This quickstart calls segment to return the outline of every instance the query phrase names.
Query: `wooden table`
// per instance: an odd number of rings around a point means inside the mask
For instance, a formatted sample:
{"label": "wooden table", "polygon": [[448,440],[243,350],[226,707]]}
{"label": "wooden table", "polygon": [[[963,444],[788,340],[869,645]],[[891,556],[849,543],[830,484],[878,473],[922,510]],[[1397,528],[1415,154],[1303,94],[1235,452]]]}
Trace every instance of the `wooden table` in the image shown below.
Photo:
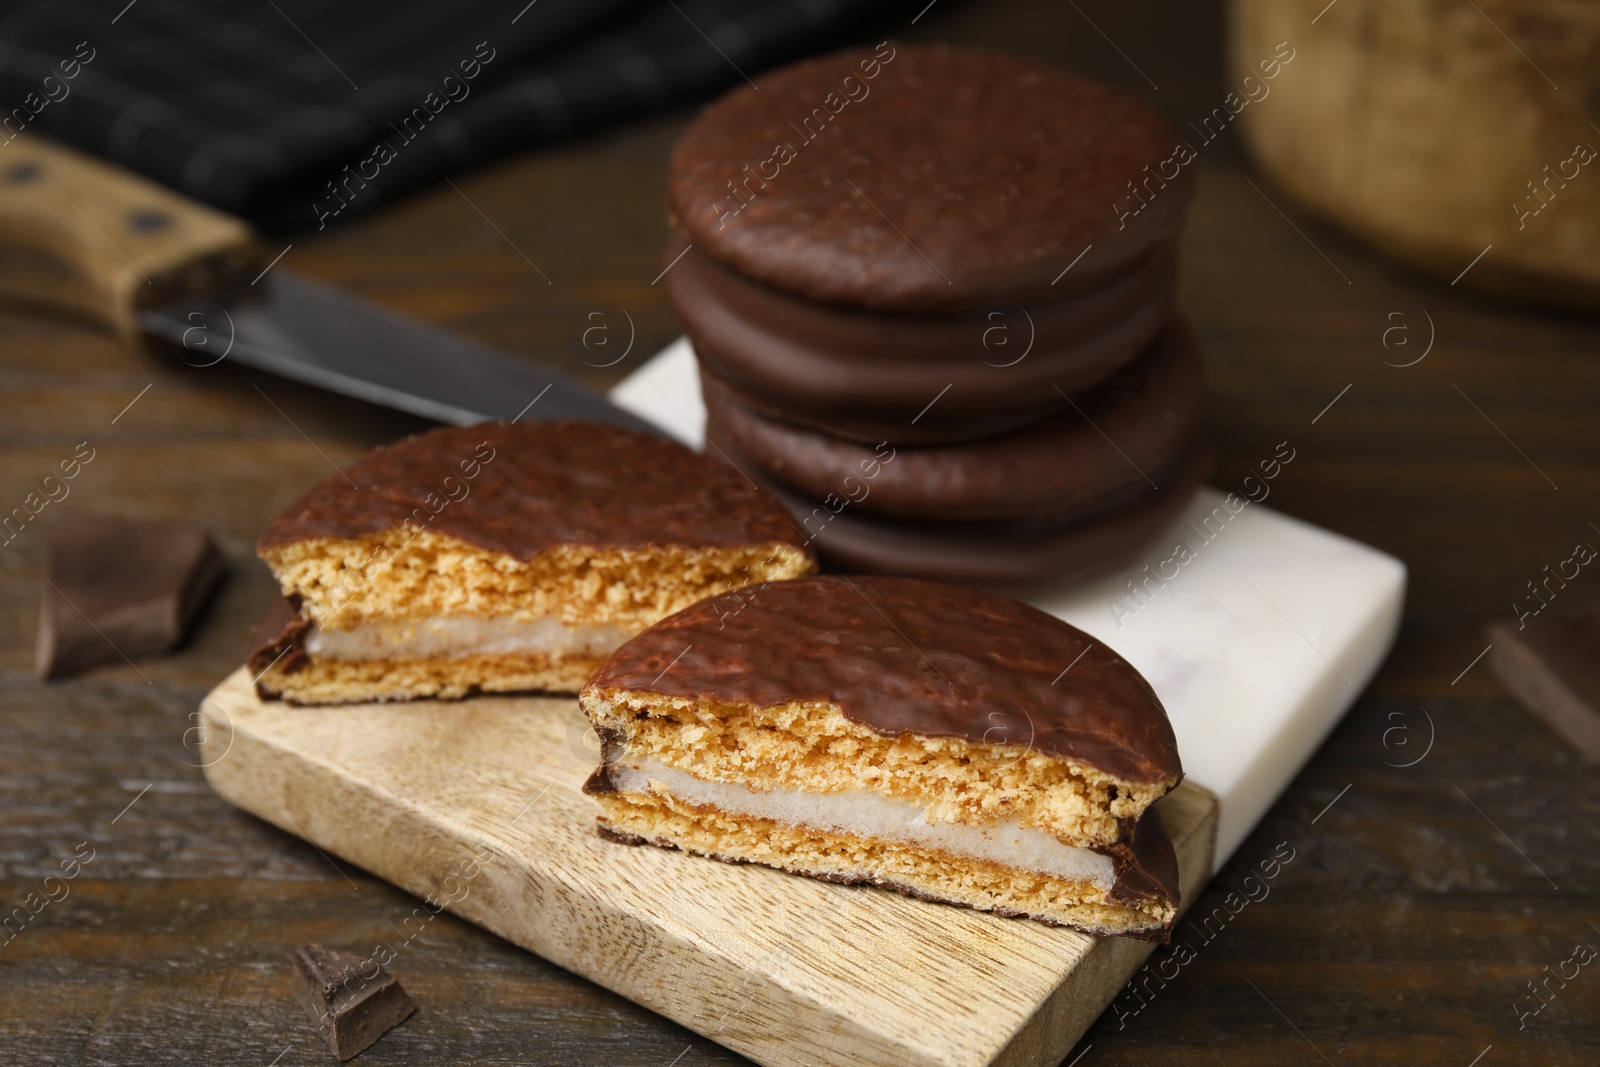
{"label": "wooden table", "polygon": [[[1413,585],[1400,644],[1379,677],[1151,963],[1161,976],[1124,995],[1067,1059],[1078,1064],[1592,1064],[1600,1060],[1600,976],[1587,967],[1534,1016],[1528,982],[1552,974],[1580,940],[1600,948],[1600,791],[1591,768],[1503,695],[1482,662],[1483,628],[1579,540],[1600,544],[1600,323],[1487,303],[1400,271],[1303,216],[1249,170],[1231,133],[1203,152],[1180,296],[1210,359],[1209,421],[1222,456],[1215,484],[1231,487],[1285,439],[1299,456],[1274,486],[1271,506],[1383,548],[1409,563]],[[332,468],[423,423],[224,364],[202,371],[127,352],[87,329],[8,313],[0,317],[0,503],[9,509],[82,440],[97,450],[66,504],[202,522],[218,532],[233,563],[232,577],[181,654],[44,686],[31,678],[31,657],[48,510],[0,553],[0,895],[14,907],[76,850],[94,855],[68,889],[0,947],[0,1061],[22,1063],[331,1063],[286,991],[291,947],[310,939],[353,948],[394,941],[415,900],[219,802],[203,785],[189,731],[198,698],[246,655],[246,633],[275,592],[250,546],[271,515]],[[557,361],[599,385],[616,379],[676,333],[658,286],[665,156],[687,112],[480,170],[325,236],[298,235],[284,264],[510,349]],[[439,915],[392,964],[422,1010],[363,1059],[372,1063],[695,1065],[738,1061],[731,1053],[447,915]],[[1070,64],[1144,94],[1180,123],[1207,113],[1227,93],[1216,5],[943,1],[898,36],[992,44]],[[622,308],[638,329],[630,356],[616,367],[580,341],[596,310],[623,335]],[[1231,913],[1224,900],[1283,841],[1295,852],[1264,897]],[[1600,597],[1600,576],[1582,574],[1562,597]],[[1411,346],[1384,348],[1385,329],[1408,329]],[[1407,368],[1426,340],[1429,317],[1438,335],[1429,356]]]}

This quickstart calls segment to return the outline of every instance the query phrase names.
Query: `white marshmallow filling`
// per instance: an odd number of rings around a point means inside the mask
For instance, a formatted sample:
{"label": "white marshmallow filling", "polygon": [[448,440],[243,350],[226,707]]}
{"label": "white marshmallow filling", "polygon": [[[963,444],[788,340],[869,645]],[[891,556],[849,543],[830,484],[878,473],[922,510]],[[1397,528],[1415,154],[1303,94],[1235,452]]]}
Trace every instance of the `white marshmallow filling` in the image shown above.
{"label": "white marshmallow filling", "polygon": [[1116,874],[1112,859],[1091,849],[1066,845],[1047,832],[1019,825],[1015,819],[999,820],[984,826],[926,822],[923,808],[908,802],[860,790],[818,794],[795,789],[752,790],[744,785],[707,781],[648,757],[612,764],[607,773],[615,787],[624,793],[668,795],[695,806],[711,807],[724,812],[859,837],[930,848],[961,857],[988,861],[1010,868],[1054,876],[1072,882],[1089,882],[1108,894],[1115,882]]}
{"label": "white marshmallow filling", "polygon": [[347,630],[325,630],[314,625],[305,636],[304,649],[313,658],[335,661],[442,659],[501,654],[557,656],[607,656],[630,636],[613,623],[570,625],[552,616],[527,621],[506,617],[452,616],[442,617],[369,621]]}

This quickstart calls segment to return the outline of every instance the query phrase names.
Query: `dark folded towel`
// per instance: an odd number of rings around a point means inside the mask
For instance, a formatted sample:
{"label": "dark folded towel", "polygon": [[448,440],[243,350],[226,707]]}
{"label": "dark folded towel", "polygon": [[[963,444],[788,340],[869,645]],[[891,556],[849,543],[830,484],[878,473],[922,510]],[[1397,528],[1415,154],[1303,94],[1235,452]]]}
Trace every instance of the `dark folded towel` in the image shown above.
{"label": "dark folded towel", "polygon": [[109,159],[272,230],[315,229],[346,220],[397,194],[499,155],[715,92],[778,62],[865,32],[901,7],[862,0],[365,0],[333,4],[294,0],[205,4],[187,0],[106,0],[48,0],[16,7],[0,19],[0,166],[6,141],[25,128]]}

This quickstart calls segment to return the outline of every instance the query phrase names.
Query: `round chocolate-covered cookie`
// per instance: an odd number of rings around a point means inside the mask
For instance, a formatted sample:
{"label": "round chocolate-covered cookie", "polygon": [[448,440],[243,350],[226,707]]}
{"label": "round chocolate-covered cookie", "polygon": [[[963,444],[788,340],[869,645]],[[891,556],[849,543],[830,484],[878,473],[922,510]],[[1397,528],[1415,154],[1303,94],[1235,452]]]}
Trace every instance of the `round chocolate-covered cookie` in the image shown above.
{"label": "round chocolate-covered cookie", "polygon": [[1098,288],[1176,237],[1194,188],[1190,151],[1171,124],[1133,95],[1053,67],[986,50],[888,43],[811,59],[762,75],[759,87],[740,87],[710,107],[687,130],[672,155],[668,194],[673,217],[695,245],[737,271],[808,299],[887,312],[963,311],[992,301],[1025,303]]}
{"label": "round chocolate-covered cookie", "polygon": [[696,249],[687,251],[680,234],[668,247],[667,293],[702,360],[759,406],[789,419],[840,436],[907,443],[962,440],[1023,425],[1069,406],[1063,395],[1094,383],[1128,363],[1157,335],[1169,313],[1176,284],[1176,255],[1170,247],[1159,248],[1126,272],[1091,292],[1030,304],[987,305],[961,313],[892,316],[806,300],[735,272]]}
{"label": "round chocolate-covered cookie", "polygon": [[818,498],[832,493],[864,511],[910,517],[979,519],[1051,516],[1063,520],[1104,508],[1107,502],[1151,489],[1147,475],[1170,468],[1181,448],[1192,448],[1204,389],[1204,368],[1186,327],[1176,322],[1133,364],[1078,400],[1066,412],[1008,434],[955,445],[908,447],[846,441],[765,416],[749,408],[735,391],[702,366],[702,389],[710,424],[756,463],[777,478]]}
{"label": "round chocolate-covered cookie", "polygon": [[1131,563],[1178,518],[1214,465],[1214,450],[1208,446],[1183,450],[1169,469],[1150,473],[1158,488],[1111,502],[1107,510],[1063,522],[1044,519],[1001,519],[962,521],[900,518],[867,513],[841,497],[821,501],[783,483],[761,468],[715,425],[708,425],[707,437],[718,453],[786,504],[825,563],[844,571],[924,578],[989,588],[1034,590],[1067,586],[1101,577]]}

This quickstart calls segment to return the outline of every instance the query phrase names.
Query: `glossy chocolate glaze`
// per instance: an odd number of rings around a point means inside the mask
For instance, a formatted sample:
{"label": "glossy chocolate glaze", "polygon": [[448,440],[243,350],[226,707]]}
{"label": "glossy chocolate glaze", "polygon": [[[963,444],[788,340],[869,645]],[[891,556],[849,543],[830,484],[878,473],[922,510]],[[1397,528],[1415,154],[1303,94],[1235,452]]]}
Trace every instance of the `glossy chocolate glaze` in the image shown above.
{"label": "glossy chocolate glaze", "polygon": [[658,546],[719,547],[780,542],[805,550],[805,540],[777,501],[724,464],[656,435],[596,423],[568,422],[491,423],[439,428],[375,449],[349,469],[326,478],[272,521],[258,543],[258,550],[306,538],[357,538],[411,522],[425,529],[525,561],[556,545],[575,544],[604,548]]}
{"label": "glossy chocolate glaze", "polygon": [[1145,475],[1164,472],[1195,436],[1204,387],[1204,368],[1186,328],[1175,323],[1149,351],[1100,387],[1074,401],[1078,408],[1010,433],[956,445],[887,448],[841,440],[765,416],[747,407],[733,390],[702,366],[702,391],[710,420],[760,467],[782,481],[820,499],[832,494],[865,512],[912,517],[982,519],[1050,515],[1064,518],[1091,512],[1109,500],[1150,489]]}
{"label": "glossy chocolate glaze", "polygon": [[1111,902],[1135,907],[1144,901],[1157,900],[1176,906],[1180,901],[1179,869],[1175,849],[1160,812],[1152,808],[1147,810],[1127,827],[1117,845],[1094,849],[1111,858],[1116,869],[1116,881],[1107,897]]}
{"label": "glossy chocolate glaze", "polygon": [[[723,378],[723,383],[743,407],[769,419],[783,421],[823,435],[858,444],[933,445],[969,442],[1012,432],[1056,414],[1068,405],[1054,390],[1055,406],[1037,392],[1026,406],[1006,411],[978,413],[967,410],[953,417],[935,419],[931,413],[919,419],[900,410],[876,413],[835,408],[822,412],[804,409],[745,391]],[[723,366],[696,348],[697,366],[721,377],[724,372]],[[924,408],[935,408],[954,393],[940,386],[931,391]]]}
{"label": "glossy chocolate glaze", "polygon": [[1040,610],[996,594],[924,581],[876,577],[814,576],[745,590],[736,617],[715,597],[662,620],[622,646],[586,688],[639,690],[692,699],[771,706],[801,700],[835,703],[846,717],[888,737],[906,733],[1014,745],[1092,766],[1125,782],[1147,784],[1176,780],[1182,773],[1174,735],[1159,699],[1141,675],[1104,643]]}
{"label": "glossy chocolate glaze", "polygon": [[989,305],[963,314],[887,315],[810,302],[726,269],[697,249],[680,258],[682,236],[668,250],[667,292],[701,359],[761,406],[778,407],[792,419],[838,433],[866,421],[878,428],[866,436],[898,442],[963,439],[1068,407],[1060,391],[1076,392],[1126,365],[1157,336],[1169,314],[1177,276],[1175,251],[1161,247],[1130,271],[1090,293],[1028,305]]}
{"label": "glossy chocolate glaze", "polygon": [[307,669],[311,661],[303,648],[305,638],[312,625],[310,620],[299,615],[297,598],[281,597],[275,597],[262,620],[253,627],[250,637],[251,652],[247,661],[250,673],[257,678],[256,691],[264,699],[275,699],[279,694],[264,678],[268,670],[275,667],[280,673],[291,674]]}
{"label": "glossy chocolate glaze", "polygon": [[1171,162],[1183,137],[1163,117],[1132,95],[1059,69],[988,50],[893,43],[810,59],[761,76],[758,88],[742,86],[708,108],[680,139],[671,159],[669,198],[674,217],[698,248],[745,274],[813,300],[885,311],[920,312],[967,309],[988,301],[1032,301],[1098,287],[1177,235],[1194,188],[1192,168]]}
{"label": "glossy chocolate glaze", "polygon": [[706,433],[718,454],[783,501],[828,567],[849,572],[908,576],[991,588],[1035,591],[1071,585],[1101,577],[1133,562],[1179,517],[1213,467],[1214,449],[1195,442],[1181,447],[1169,469],[1148,472],[1159,488],[1138,485],[1103,499],[1099,507],[1068,518],[1020,518],[965,521],[898,518],[872,514],[836,498],[833,502],[812,497],[774,478],[734,443],[720,424],[710,420]]}

